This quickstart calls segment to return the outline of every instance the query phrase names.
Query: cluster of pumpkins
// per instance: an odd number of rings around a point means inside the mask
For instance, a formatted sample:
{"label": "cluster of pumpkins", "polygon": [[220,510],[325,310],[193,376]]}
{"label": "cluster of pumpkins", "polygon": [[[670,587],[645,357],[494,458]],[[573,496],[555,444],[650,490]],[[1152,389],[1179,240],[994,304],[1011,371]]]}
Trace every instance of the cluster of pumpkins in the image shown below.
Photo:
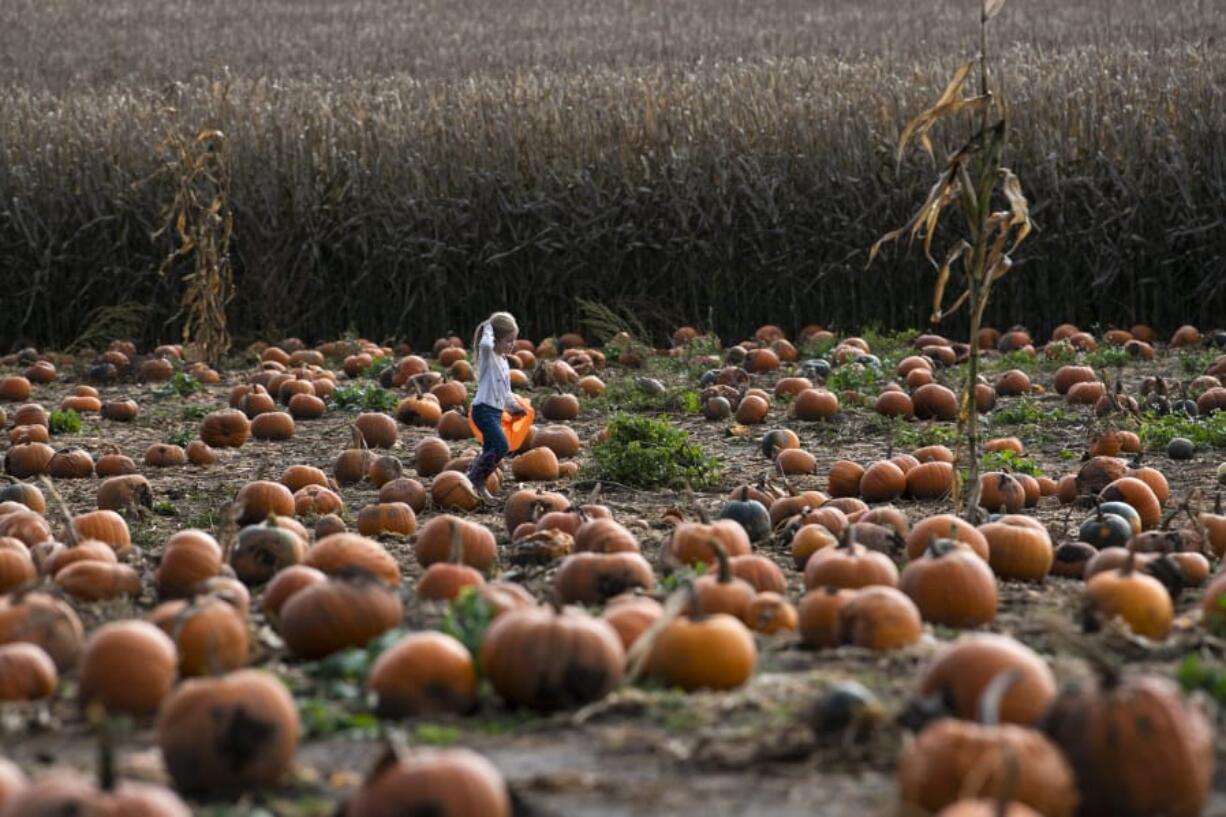
{"label": "cluster of pumpkins", "polygon": [[[1113,452],[1100,454],[1060,482],[998,472],[982,475],[981,505],[1000,514],[977,526],[943,514],[912,521],[893,501],[942,497],[954,479],[952,452],[937,445],[869,464],[835,463],[826,492],[780,490],[767,481],[737,486],[712,520],[668,512],[657,567],[703,573],[660,604],[656,568],[642,553],[642,520],[618,521],[608,507],[540,489],[516,490],[506,502],[501,533],[463,515],[478,508],[463,457],[455,457],[446,441],[468,439],[458,425],[472,373],[460,340],[448,337],[435,344],[436,369],[410,351],[348,341],[313,350],[290,343],[260,349],[260,367],[230,391],[230,408],[207,415],[187,450],[145,456],[145,466],[211,463],[252,436],[275,441],[292,435],[294,421],[322,417],[339,382],[360,376],[377,359],[405,353],[379,377],[412,392],[389,414],[365,412],[353,422],[353,443],[325,470],[302,463],[241,487],[227,513],[234,531],[220,542],[207,531],[184,529],[166,539],[157,568],[148,576],[121,511],[150,502],[153,488],[133,461],[114,451],[69,470],[29,454],[29,428],[47,426],[46,411],[29,402],[16,410],[5,469],[14,476],[100,477],[96,510],[74,515],[27,481],[0,490],[0,698],[26,701],[55,695],[61,673],[74,673],[81,706],[157,719],[158,744],[177,790],[190,794],[230,793],[278,783],[292,763],[301,730],[293,701],[275,677],[249,668],[252,596],[293,657],[311,661],[368,642],[404,621],[402,567],[376,537],[410,537],[422,572],[412,589],[421,600],[447,602],[463,594],[479,596],[494,619],[473,654],[439,631],[408,634],[382,653],[366,681],[384,717],[473,710],[479,704],[476,666],[502,701],[540,711],[574,708],[601,699],[626,680],[644,676],[687,690],[737,688],[752,678],[758,659],[754,634],[796,633],[807,646],[897,649],[920,641],[924,622],[959,628],[981,627],[996,617],[999,579],[1038,580],[1052,573],[1085,577],[1087,602],[1103,621],[1118,618],[1140,635],[1165,638],[1172,616],[1170,570],[1187,585],[1209,577],[1208,553],[1226,550],[1226,516],[1203,512],[1175,531],[1161,528],[1167,481],[1154,468],[1131,468]],[[1075,745],[1134,716],[1111,707],[1148,705],[1171,735],[1167,750],[1183,753],[1187,802],[1203,802],[1211,761],[1203,719],[1153,678],[1106,678],[1094,692],[1037,695],[1021,682],[995,696],[983,691],[1009,666],[978,672],[980,690],[958,715],[966,719],[982,697],[1000,698],[999,722],[939,721],[926,727],[900,761],[902,797],[932,811],[956,805],[962,779],[987,774],[978,794],[1006,794],[1042,814],[1071,814],[1077,801],[1106,803],[1093,813],[1118,813],[1122,788],[1101,783],[1135,758]],[[391,755],[349,802],[347,815],[381,814],[426,805],[491,815],[510,814],[505,787],[491,765],[470,752]],[[798,357],[782,333],[767,326],[709,378],[703,409],[722,399],[743,423],[773,399],[751,379]],[[523,340],[514,352],[516,383],[600,394],[604,356],[574,335],[535,346]],[[0,801],[16,815],[29,803],[94,801],[121,814],[125,796],[159,802],[150,813],[185,813],[170,791],[125,782],[108,793],[68,775],[30,785],[9,765],[0,765]],[[579,452],[576,396],[558,392],[542,415],[560,424],[536,429],[510,467],[516,480],[557,480]],[[110,622],[86,636],[73,605],[148,591],[160,600],[144,619]],[[1069,503],[1094,499],[1077,542],[1054,543],[1047,528],[1021,511],[1050,495]],[[914,416],[927,376],[957,360],[962,348],[931,335],[904,372]],[[816,472],[816,462],[789,429],[765,434],[762,450],[787,474]],[[544,605],[521,585],[494,577],[499,561],[551,567],[551,602]],[[777,378],[773,395],[791,394],[794,414],[802,403],[828,416],[832,395],[797,378]],[[400,439],[396,422],[437,430],[416,443],[413,479],[397,456],[375,454]],[[753,545],[770,539],[788,549],[807,592],[793,604],[782,568]],[[344,487],[362,482],[378,487],[378,501],[359,510],[353,532],[342,517]],[[868,346],[850,339],[833,348],[836,365],[870,365]],[[123,362],[112,348],[89,370],[100,383]],[[988,644],[1024,656],[1024,646],[977,635],[954,646]],[[19,381],[48,384],[55,373],[32,361]],[[1215,582],[1205,594],[1206,625],[1211,621],[1226,584]],[[32,393],[6,377],[0,396],[21,402]],[[1193,814],[1169,798],[1141,813]],[[1068,726],[1087,710],[1102,721],[1098,732]],[[171,357],[165,349],[138,367],[148,381],[161,376],[149,360]],[[28,588],[39,580],[53,582],[63,597]],[[1031,708],[1015,718],[1008,702],[1020,695]],[[1026,349],[1015,331],[995,342]],[[1006,767],[1017,763],[1019,778],[1006,786]],[[975,765],[986,755],[998,759],[993,771]],[[324,367],[343,354],[342,375]],[[618,362],[642,365],[629,350]],[[1146,801],[1129,790],[1129,808]],[[993,442],[1016,451],[1019,440]]]}
{"label": "cluster of pumpkins", "polygon": [[[690,363],[713,366],[701,376],[703,414],[711,421],[731,417],[746,425],[765,423],[774,397],[786,396],[790,400],[787,416],[802,421],[828,420],[838,413],[841,402],[863,403],[865,397],[853,389],[837,394],[824,388],[825,381],[836,368],[872,369],[884,384],[874,402],[874,410],[882,416],[953,422],[959,414],[956,390],[940,382],[940,371],[968,360],[971,346],[934,334],[920,334],[914,341],[915,353],[898,362],[892,381],[864,338],[850,337],[836,341],[832,333],[817,325],[806,326],[798,335],[801,349],[814,344],[835,344],[824,357],[801,360],[798,350],[778,326],[761,326],[752,338],[730,348],[722,361],[718,356],[695,356]],[[991,327],[981,329],[978,346],[991,354],[1017,354],[1061,360],[1098,349],[1098,340],[1071,324],[1062,324],[1054,330],[1048,343],[1037,349],[1029,333],[1019,326],[1003,333]],[[1112,394],[1092,367],[1069,363],[1054,373],[1052,387],[1072,405],[1089,405],[1100,417],[1138,403],[1131,397]],[[1226,409],[1226,391],[1220,378],[1226,377],[1225,352],[1208,365],[1205,372],[1184,386],[1184,402],[1173,408],[1196,415]],[[1044,392],[1022,369],[1012,369],[997,376],[993,382],[981,376],[973,394],[978,413],[992,412],[998,397]],[[1105,332],[1103,342],[1122,349],[1137,361],[1153,359],[1154,331],[1140,323],[1129,330],[1115,329]],[[1193,326],[1182,326],[1173,334],[1168,345],[1177,350],[1207,343],[1226,351],[1226,331],[1216,331],[1205,337]],[[1156,394],[1144,407],[1164,414],[1173,407],[1165,398],[1166,389],[1160,378],[1144,386],[1143,395]],[[752,373],[779,373],[789,366],[792,371],[777,378],[772,392],[752,383]],[[673,336],[678,350],[699,336],[692,327],[683,327]]]}

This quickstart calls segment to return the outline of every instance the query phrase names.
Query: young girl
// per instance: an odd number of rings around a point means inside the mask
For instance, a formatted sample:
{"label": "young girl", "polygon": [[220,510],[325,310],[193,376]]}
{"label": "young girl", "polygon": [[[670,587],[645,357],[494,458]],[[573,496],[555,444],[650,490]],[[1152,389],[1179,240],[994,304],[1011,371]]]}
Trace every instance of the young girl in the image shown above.
{"label": "young girl", "polygon": [[515,318],[507,312],[495,312],[477,327],[473,343],[478,382],[478,388],[470,410],[473,421],[484,437],[482,451],[473,461],[467,474],[479,496],[487,503],[495,499],[486,487],[486,480],[495,470],[499,462],[508,452],[508,443],[502,429],[501,418],[504,409],[512,414],[520,414],[525,411],[511,391],[509,367],[504,357],[510,353],[519,333]]}

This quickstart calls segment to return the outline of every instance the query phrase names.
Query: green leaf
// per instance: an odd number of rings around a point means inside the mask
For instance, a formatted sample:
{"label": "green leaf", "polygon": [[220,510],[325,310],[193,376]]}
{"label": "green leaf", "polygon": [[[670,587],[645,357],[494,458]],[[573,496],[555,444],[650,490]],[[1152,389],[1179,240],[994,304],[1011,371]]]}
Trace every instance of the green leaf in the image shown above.
{"label": "green leaf", "polygon": [[722,470],[722,463],[690,439],[688,433],[666,420],[618,414],[609,422],[607,439],[593,446],[591,471],[594,478],[642,488],[680,487],[686,484],[697,489],[714,484]]}
{"label": "green leaf", "polygon": [[53,434],[78,433],[81,429],[81,419],[79,414],[75,410],[69,409],[62,411],[58,410],[50,412],[49,421],[49,431]]}

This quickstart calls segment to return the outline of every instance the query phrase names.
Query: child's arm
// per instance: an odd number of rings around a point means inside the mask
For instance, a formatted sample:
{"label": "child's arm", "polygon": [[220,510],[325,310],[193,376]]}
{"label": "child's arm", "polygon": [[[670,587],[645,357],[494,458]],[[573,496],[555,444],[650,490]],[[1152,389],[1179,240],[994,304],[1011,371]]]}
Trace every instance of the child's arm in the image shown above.
{"label": "child's arm", "polygon": [[488,350],[492,351],[494,347],[494,333],[491,325],[488,321],[482,323],[482,331],[478,347],[482,350]]}

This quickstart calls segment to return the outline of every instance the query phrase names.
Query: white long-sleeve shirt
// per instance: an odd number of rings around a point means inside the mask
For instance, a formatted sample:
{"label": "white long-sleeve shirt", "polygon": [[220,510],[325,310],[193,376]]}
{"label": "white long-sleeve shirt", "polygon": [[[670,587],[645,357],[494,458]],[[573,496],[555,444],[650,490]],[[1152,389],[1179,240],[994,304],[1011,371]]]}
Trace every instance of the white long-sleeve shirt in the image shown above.
{"label": "white long-sleeve shirt", "polygon": [[509,366],[504,357],[494,352],[494,333],[491,325],[487,323],[483,328],[479,343],[478,386],[473,402],[474,405],[482,404],[500,408],[519,406],[510,386]]}

